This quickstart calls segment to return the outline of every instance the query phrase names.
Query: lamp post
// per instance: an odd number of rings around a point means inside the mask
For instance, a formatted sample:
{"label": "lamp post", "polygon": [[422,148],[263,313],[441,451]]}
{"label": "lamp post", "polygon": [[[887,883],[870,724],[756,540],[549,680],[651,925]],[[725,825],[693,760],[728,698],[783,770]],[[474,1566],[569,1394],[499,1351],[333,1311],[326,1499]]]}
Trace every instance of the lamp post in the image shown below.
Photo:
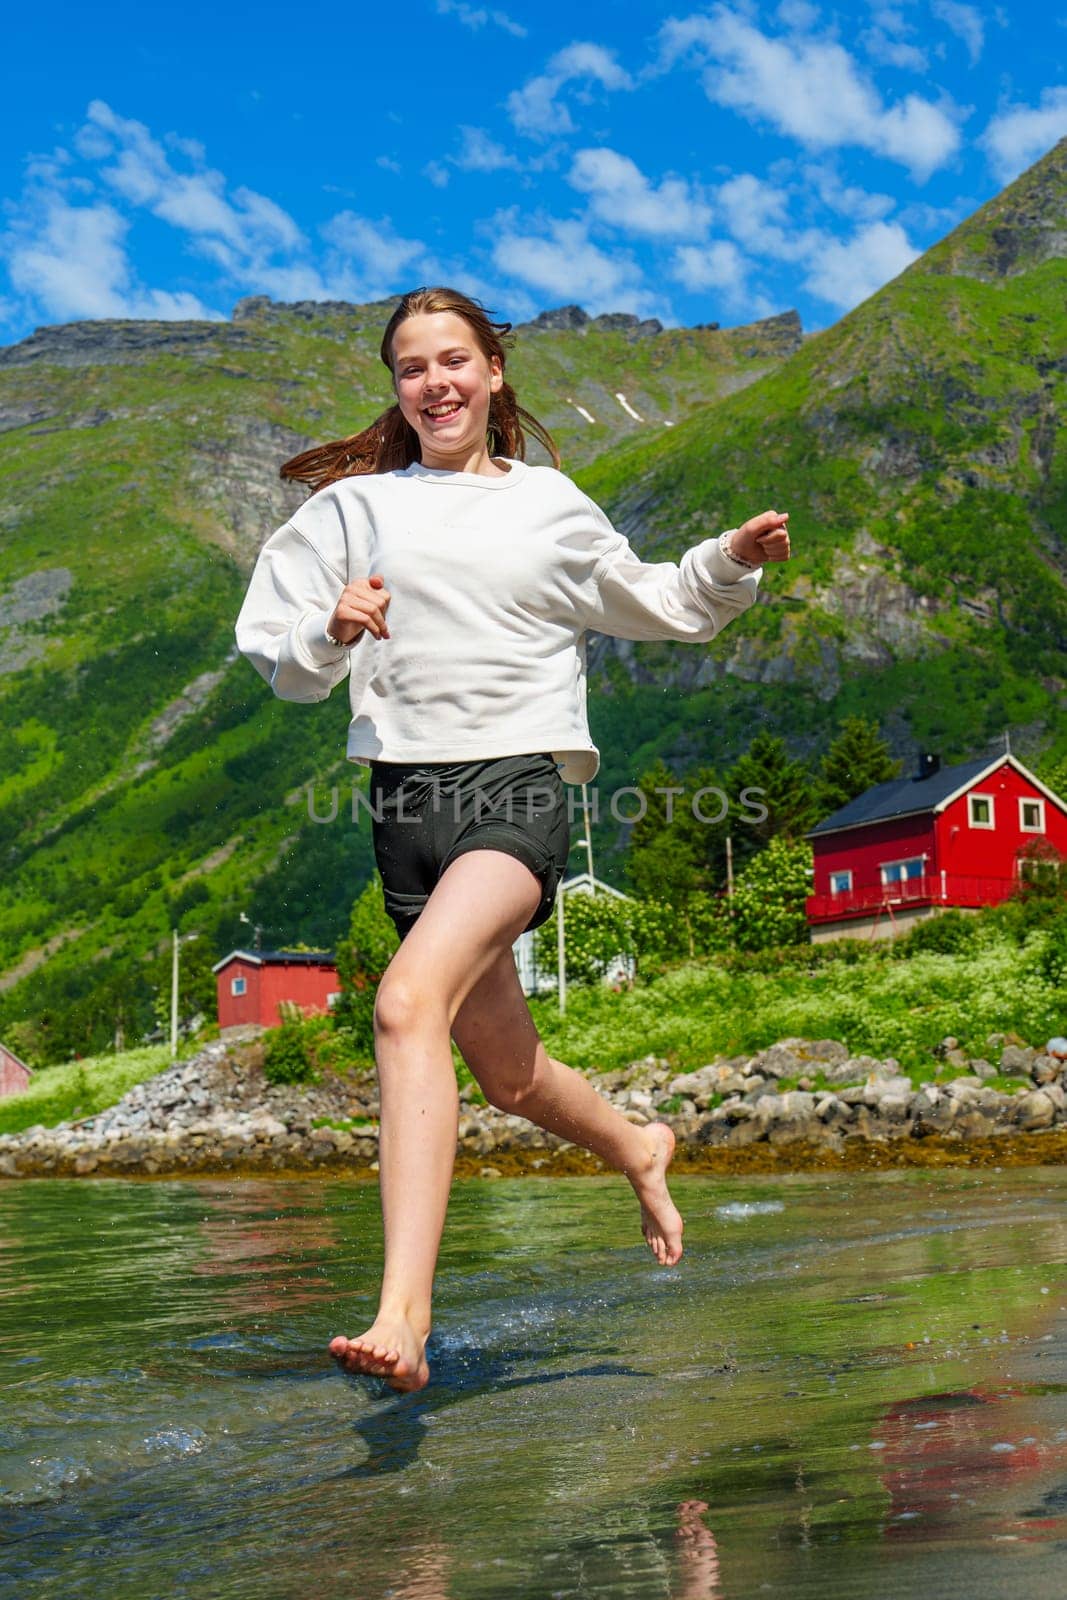
{"label": "lamp post", "polygon": [[193,941],[200,936],[195,932],[180,936],[176,928],[172,932],[172,973],[170,1047],[172,1061],[176,1059],[177,1051],[178,1025],[179,967],[179,948],[181,943]]}

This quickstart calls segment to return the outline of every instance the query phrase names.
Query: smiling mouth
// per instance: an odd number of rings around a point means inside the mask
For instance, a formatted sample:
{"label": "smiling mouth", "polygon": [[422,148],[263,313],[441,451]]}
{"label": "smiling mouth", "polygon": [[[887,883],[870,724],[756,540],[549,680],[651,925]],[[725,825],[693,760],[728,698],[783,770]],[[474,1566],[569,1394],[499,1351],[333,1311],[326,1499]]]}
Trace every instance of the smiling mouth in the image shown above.
{"label": "smiling mouth", "polygon": [[456,415],[462,409],[461,402],[449,402],[425,408],[424,414],[434,420],[446,420]]}

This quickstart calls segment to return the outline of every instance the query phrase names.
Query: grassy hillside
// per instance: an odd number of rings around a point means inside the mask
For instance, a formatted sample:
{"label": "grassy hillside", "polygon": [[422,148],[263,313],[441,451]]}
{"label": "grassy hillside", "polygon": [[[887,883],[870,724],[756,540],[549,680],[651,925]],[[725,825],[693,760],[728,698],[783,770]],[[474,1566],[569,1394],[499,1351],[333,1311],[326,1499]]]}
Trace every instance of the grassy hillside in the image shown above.
{"label": "grassy hillside", "polygon": [[[117,1026],[133,1039],[150,1018],[171,922],[198,933],[197,965],[250,937],[242,915],[263,927],[263,942],[333,945],[370,864],[369,832],[346,821],[351,770],[341,757],[347,708],[342,696],[316,708],[279,704],[232,647],[232,625],[257,546],[301,498],[277,481],[277,465],[303,444],[362,426],[388,398],[376,347],[388,308],[248,303],[222,324],[93,323],[43,331],[0,355],[0,820],[7,860],[0,891],[0,1028],[38,1061],[105,1046]],[[696,538],[772,503],[792,510],[797,560],[769,574],[762,602],[712,650],[596,643],[593,649],[593,732],[604,749],[603,789],[630,781],[661,754],[677,766],[736,758],[760,725],[785,733],[793,749],[812,755],[845,713],[876,715],[901,754],[922,743],[950,758],[978,752],[1007,726],[1024,757],[1062,740],[1064,456],[1056,427],[1063,403],[1065,144],[906,273],[832,329],[802,344],[792,317],[735,330],[664,330],[555,313],[524,329],[510,369],[524,402],[558,433],[567,464],[649,557],[677,553]],[[338,820],[319,827],[308,818],[306,785],[314,784],[324,809],[332,782],[341,785]],[[620,830],[600,830],[601,861]]]}
{"label": "grassy hillside", "polygon": [[704,532],[768,505],[790,509],[796,554],[788,570],[769,573],[761,606],[711,656],[665,647],[604,647],[613,703],[596,711],[609,748],[627,750],[627,765],[660,750],[680,762],[733,756],[756,722],[788,730],[796,749],[816,751],[841,716],[859,711],[879,719],[901,753],[919,743],[952,759],[979,752],[1008,728],[1024,757],[1067,740],[1062,708],[1067,619],[1064,534],[1067,527],[1067,455],[1058,425],[1064,406],[1066,142],[894,282],[749,391],[729,397],[658,440],[643,440],[607,455],[582,474],[582,481],[646,551],[674,555]]}

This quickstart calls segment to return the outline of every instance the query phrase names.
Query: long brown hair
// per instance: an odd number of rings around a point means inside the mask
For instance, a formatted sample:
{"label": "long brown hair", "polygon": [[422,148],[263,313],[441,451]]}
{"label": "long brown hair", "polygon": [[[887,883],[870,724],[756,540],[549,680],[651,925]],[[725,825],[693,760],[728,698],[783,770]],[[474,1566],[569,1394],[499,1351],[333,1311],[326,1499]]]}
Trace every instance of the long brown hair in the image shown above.
{"label": "long brown hair", "polygon": [[[419,440],[395,403],[359,433],[312,448],[287,461],[280,469],[282,479],[305,482],[315,491],[346,477],[400,470],[420,459]],[[392,342],[400,323],[419,314],[454,313],[467,322],[486,360],[496,357],[504,371],[512,324],[494,322],[480,302],[446,287],[422,287],[403,295],[384,331],[380,352],[383,363],[393,375]],[[491,397],[487,435],[490,454],[525,460],[527,433],[543,446],[558,469],[561,455],[551,435],[537,419],[519,405],[514,391],[507,382]]]}

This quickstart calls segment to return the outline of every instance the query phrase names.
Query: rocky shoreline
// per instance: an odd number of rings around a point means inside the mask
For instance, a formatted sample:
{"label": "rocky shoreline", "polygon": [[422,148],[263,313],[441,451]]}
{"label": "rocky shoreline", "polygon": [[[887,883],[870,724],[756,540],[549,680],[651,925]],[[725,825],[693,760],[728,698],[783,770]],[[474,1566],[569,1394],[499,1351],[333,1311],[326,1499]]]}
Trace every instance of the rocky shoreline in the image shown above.
{"label": "rocky shoreline", "polygon": [[[938,1048],[936,1080],[915,1085],[894,1060],[851,1055],[840,1041],[786,1039],[758,1053],[714,1062],[680,1075],[664,1060],[649,1056],[617,1071],[592,1075],[593,1084],[632,1122],[667,1121],[677,1134],[679,1170],[778,1170],[815,1167],[925,1164],[1004,1158],[1005,1163],[1067,1160],[1067,1063],[1054,1040],[1051,1053],[990,1036],[990,1059],[967,1057],[950,1038]],[[371,1173],[377,1169],[378,1103],[373,1074],[295,1086],[270,1085],[258,1064],[258,1051],[215,1042],[188,1060],[132,1088],[118,1104],[80,1121],[0,1137],[0,1177],[150,1177],[225,1174]],[[522,1171],[595,1172],[603,1169],[595,1159],[519,1118],[486,1106],[470,1085],[461,1092],[457,1171],[490,1177]],[[1011,1080],[1012,1088],[993,1087],[993,1079]]]}

